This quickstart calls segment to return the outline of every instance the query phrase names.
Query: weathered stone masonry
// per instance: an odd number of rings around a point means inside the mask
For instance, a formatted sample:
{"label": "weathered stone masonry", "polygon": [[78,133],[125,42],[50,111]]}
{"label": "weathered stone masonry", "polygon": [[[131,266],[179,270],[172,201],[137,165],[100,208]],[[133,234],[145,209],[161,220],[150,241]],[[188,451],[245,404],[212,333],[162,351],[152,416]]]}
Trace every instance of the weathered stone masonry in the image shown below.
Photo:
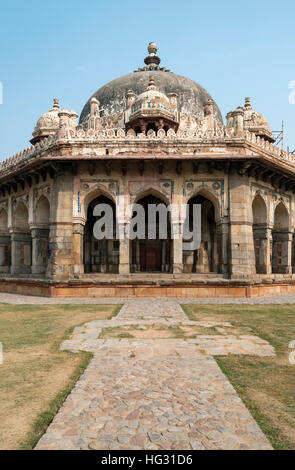
{"label": "weathered stone masonry", "polygon": [[[31,283],[75,283],[76,288],[88,282],[142,283],[148,273],[173,285],[215,282],[221,286],[242,282],[250,284],[287,282],[292,287],[295,270],[294,218],[295,168],[294,156],[274,146],[274,140],[266,120],[261,114],[254,111],[248,98],[243,106],[227,115],[227,125],[223,124],[220,111],[208,93],[198,85],[159,66],[155,45],[151,44],[145,68],[112,82],[104,92],[104,86],[86,104],[78,125],[76,112],[60,109],[56,99],[51,110],[40,118],[33,134],[32,147],[0,164],[0,256],[1,288],[31,279]],[[170,217],[167,240],[148,241],[120,239],[97,241],[92,236],[94,206],[98,201],[110,204],[115,211],[118,225],[123,229],[130,224],[132,215],[118,210],[123,198],[125,205],[139,203],[146,207],[150,203],[179,204],[202,204],[202,237],[200,249],[193,251],[184,250],[182,240],[171,240],[171,234],[179,222]]]}

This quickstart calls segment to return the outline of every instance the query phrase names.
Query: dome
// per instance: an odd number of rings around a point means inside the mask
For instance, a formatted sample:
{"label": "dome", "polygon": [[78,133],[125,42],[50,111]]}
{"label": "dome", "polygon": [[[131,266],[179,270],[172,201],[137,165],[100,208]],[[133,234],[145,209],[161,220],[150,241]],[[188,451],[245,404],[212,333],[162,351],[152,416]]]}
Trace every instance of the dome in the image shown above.
{"label": "dome", "polygon": [[54,99],[54,104],[52,109],[51,109],[40,117],[37,122],[33,134],[33,139],[30,141],[33,145],[38,142],[42,138],[47,137],[52,134],[55,134],[59,126],[59,114],[60,110],[59,105],[59,101],[56,99]]}
{"label": "dome", "polygon": [[257,135],[259,135],[268,140],[274,143],[275,139],[272,136],[272,132],[267,120],[264,115],[256,111],[252,108],[251,101],[249,97],[245,98],[244,115],[244,128],[249,130],[249,131],[253,132]]}
{"label": "dome", "polygon": [[[158,91],[167,96],[172,93],[178,94],[178,110],[180,113],[199,116],[204,116],[204,105],[212,98],[208,92],[202,87],[191,79],[175,74],[159,65],[161,60],[156,54],[158,49],[154,43],[150,43],[148,49],[149,55],[145,60],[145,66],[129,74],[116,79],[108,83],[101,88],[88,100],[83,109],[80,118],[80,123],[83,124],[89,119],[90,113],[90,100],[94,97],[100,102],[100,115],[104,116],[124,113],[126,108],[126,100],[127,94],[131,89],[137,96],[145,93],[149,84],[151,76],[154,78]],[[214,101],[214,117],[222,125],[223,123],[221,112]]]}

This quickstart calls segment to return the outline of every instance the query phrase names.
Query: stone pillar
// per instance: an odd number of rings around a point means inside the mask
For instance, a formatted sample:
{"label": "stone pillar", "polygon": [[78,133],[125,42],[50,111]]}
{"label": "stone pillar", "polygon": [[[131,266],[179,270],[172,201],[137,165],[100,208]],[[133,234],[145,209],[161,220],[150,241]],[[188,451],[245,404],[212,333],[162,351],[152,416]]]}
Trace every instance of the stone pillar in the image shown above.
{"label": "stone pillar", "polygon": [[162,272],[165,272],[166,270],[166,247],[167,243],[166,240],[162,240]]}
{"label": "stone pillar", "polygon": [[77,224],[73,224],[73,253],[74,273],[75,277],[79,277],[79,275],[84,274],[83,248],[84,236],[84,225],[80,223],[75,223]]}
{"label": "stone pillar", "polygon": [[267,227],[265,233],[266,238],[265,239],[264,241],[265,245],[265,262],[266,272],[267,274],[271,274],[272,272],[272,266],[271,262],[272,256],[272,229],[269,227]]}
{"label": "stone pillar", "polygon": [[10,273],[10,259],[11,245],[10,236],[8,235],[1,234],[0,237],[0,273]]}
{"label": "stone pillar", "polygon": [[32,274],[45,274],[48,260],[48,249],[49,229],[39,228],[31,228],[32,248],[32,266],[31,270]]}
{"label": "stone pillar", "polygon": [[23,274],[31,274],[31,235],[28,233],[24,233],[12,232],[11,235],[11,269],[10,271],[12,275]]}
{"label": "stone pillar", "polygon": [[105,273],[107,273],[108,258],[107,247],[107,240],[105,239],[104,238],[101,242],[101,259],[100,272]]}
{"label": "stone pillar", "polygon": [[293,234],[287,231],[285,232],[273,232],[273,274],[292,274],[292,244]]}
{"label": "stone pillar", "polygon": [[121,274],[126,275],[130,273],[130,242],[129,238],[126,234],[126,230],[128,229],[128,224],[121,223],[120,225],[119,223],[120,242],[119,253],[119,274]]}
{"label": "stone pillar", "polygon": [[230,245],[230,272],[231,278],[248,278],[256,275],[254,245],[252,227],[252,211],[251,190],[247,175],[240,176],[234,169],[229,175],[229,189]]}
{"label": "stone pillar", "polygon": [[257,274],[269,274],[272,272],[271,261],[271,247],[270,243],[271,239],[271,229],[267,227],[260,226],[254,225],[253,228],[253,233],[255,253],[256,269]]}
{"label": "stone pillar", "polygon": [[283,237],[282,252],[282,262],[285,274],[291,274],[292,272],[292,242],[293,234],[290,232],[286,232]]}
{"label": "stone pillar", "polygon": [[140,240],[138,239],[136,239],[136,271],[140,272]]}
{"label": "stone pillar", "polygon": [[217,245],[218,249],[218,272],[225,275],[229,274],[229,261],[228,257],[229,239],[229,222],[228,217],[224,217],[221,221],[217,223],[218,243]]}
{"label": "stone pillar", "polygon": [[172,234],[177,234],[177,235],[173,237],[173,272],[174,274],[178,274],[183,272],[183,251],[182,228],[182,224],[178,222],[177,223],[173,222],[172,223]]}
{"label": "stone pillar", "polygon": [[49,278],[56,279],[69,279],[73,274],[73,228],[72,224],[73,206],[73,171],[70,163],[58,163],[56,166],[57,172],[53,182],[52,197],[52,209],[51,213],[52,221],[50,225],[49,242],[49,258],[47,272]]}

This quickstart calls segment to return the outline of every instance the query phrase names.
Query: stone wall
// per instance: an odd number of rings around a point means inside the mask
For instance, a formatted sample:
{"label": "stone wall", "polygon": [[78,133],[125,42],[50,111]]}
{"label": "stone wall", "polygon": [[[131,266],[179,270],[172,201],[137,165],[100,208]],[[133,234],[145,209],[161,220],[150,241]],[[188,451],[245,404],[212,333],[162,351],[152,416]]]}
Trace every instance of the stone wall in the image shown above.
{"label": "stone wall", "polygon": [[[87,219],[87,207],[99,194],[109,198],[117,207],[119,227],[125,228],[131,220],[126,211],[127,206],[141,200],[144,196],[153,195],[167,204],[185,204],[198,194],[209,201],[214,210],[214,242],[215,258],[213,272],[226,278],[249,279],[262,275],[282,274],[289,275],[293,272],[292,262],[295,264],[293,235],[294,231],[294,197],[293,192],[274,188],[270,182],[260,183],[246,172],[241,172],[238,165],[232,164],[229,171],[212,167],[211,162],[199,162],[197,166],[189,160],[143,161],[136,159],[121,161],[79,161],[75,166],[65,162],[55,165],[55,175],[51,178],[48,173],[42,178],[32,178],[31,185],[25,184],[0,200],[0,272],[5,275],[65,280],[84,276],[84,229]],[[194,271],[183,255],[181,240],[176,240],[171,246],[171,273],[180,274]],[[121,239],[119,247],[119,275],[129,275],[132,257],[132,247],[128,239]],[[209,264],[204,262],[198,274],[208,274]],[[182,230],[182,221],[171,219],[171,225]],[[191,259],[193,254],[188,253],[186,258]],[[201,249],[206,249],[206,243]]]}

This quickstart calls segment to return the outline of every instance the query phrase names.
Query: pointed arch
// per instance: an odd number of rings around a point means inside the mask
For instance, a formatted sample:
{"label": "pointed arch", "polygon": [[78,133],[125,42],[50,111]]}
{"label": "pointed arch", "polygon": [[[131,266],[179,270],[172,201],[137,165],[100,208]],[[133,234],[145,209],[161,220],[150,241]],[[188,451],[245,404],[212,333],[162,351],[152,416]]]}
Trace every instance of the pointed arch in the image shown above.
{"label": "pointed arch", "polygon": [[217,221],[220,217],[221,211],[221,207],[220,202],[216,195],[206,188],[201,188],[194,193],[194,194],[187,197],[186,202],[187,203],[198,196],[202,196],[206,199],[207,199],[213,204],[215,211],[215,221]]}
{"label": "pointed arch", "polygon": [[[109,194],[101,190],[96,190],[91,192],[90,192],[84,201],[84,205],[86,216],[86,222],[84,227],[83,248],[83,255],[84,273],[117,273],[119,266],[119,241],[116,237],[116,206],[114,198]],[[106,238],[101,240],[96,239],[93,232],[94,225],[104,214],[100,217],[93,215],[94,207],[99,204],[105,204],[111,207],[113,218],[113,237],[110,239]]]}
{"label": "pointed arch", "polygon": [[167,206],[169,206],[170,202],[169,198],[158,189],[151,187],[147,188],[145,188],[138,193],[136,195],[134,202],[134,204],[140,202],[140,200],[141,200],[148,196],[154,196],[154,197],[159,199]]}
{"label": "pointed arch", "polygon": [[114,195],[105,189],[103,188],[99,188],[95,189],[91,188],[84,196],[84,200],[82,203],[82,216],[85,220],[86,222],[87,216],[88,208],[92,201],[96,199],[101,196],[105,197],[111,201],[116,205],[116,199]]}
{"label": "pointed arch", "polygon": [[13,211],[13,232],[11,235],[11,274],[31,274],[32,256],[32,241],[29,223],[29,215],[27,205],[23,200],[19,200]]}
{"label": "pointed arch", "polygon": [[274,222],[272,234],[272,272],[275,274],[283,274],[291,272],[291,265],[292,261],[291,256],[291,243],[289,237],[290,225],[290,221],[289,212],[283,201],[279,201],[275,207],[274,214]]}
{"label": "pointed arch", "polygon": [[263,198],[260,194],[256,194],[254,198],[252,203],[253,235],[253,239],[255,258],[256,274],[266,274],[268,270],[269,261],[270,263],[268,252],[267,227],[268,217],[267,206]]}
{"label": "pointed arch", "polygon": [[20,201],[17,205],[14,212],[14,229],[18,231],[26,233],[27,232],[29,232],[29,225],[28,218],[29,216],[27,207],[23,201]]}
{"label": "pointed arch", "polygon": [[276,206],[274,212],[274,230],[277,231],[285,231],[289,230],[289,214],[288,210],[285,205],[281,200]]}
{"label": "pointed arch", "polygon": [[[144,238],[137,233],[137,238],[130,240],[131,252],[131,272],[171,272],[172,268],[171,261],[172,257],[171,253],[173,245],[171,238],[171,216],[170,211],[159,207],[158,212],[154,214],[153,220],[150,220],[150,215],[149,206],[152,205],[169,207],[170,203],[167,197],[157,189],[151,187],[145,189],[137,194],[134,204],[141,205],[144,211]],[[132,220],[136,212],[133,208],[132,215]],[[137,223],[134,222],[133,227],[136,227]],[[152,237],[150,231],[154,232]],[[163,224],[160,229],[160,223]]]}
{"label": "pointed arch", "polygon": [[0,212],[0,233],[4,234],[8,234],[8,216],[7,212],[3,207]]}
{"label": "pointed arch", "polygon": [[268,219],[267,208],[266,204],[264,200],[260,194],[256,194],[256,195],[253,200],[252,205],[253,224],[257,225],[266,224]]}
{"label": "pointed arch", "polygon": [[11,259],[11,242],[8,227],[8,215],[6,209],[3,207],[0,211],[0,273],[9,273],[10,269]]}
{"label": "pointed arch", "polygon": [[219,253],[216,221],[217,217],[215,212],[219,210],[219,205],[216,197],[212,197],[211,193],[205,190],[200,190],[188,199],[187,203],[189,207],[187,214],[186,224],[188,224],[191,231],[195,222],[193,219],[194,213],[193,208],[194,204],[201,205],[201,243],[199,248],[190,250],[187,249],[183,250],[183,268],[184,272],[209,273],[217,273],[220,269],[220,253]]}
{"label": "pointed arch", "polygon": [[41,225],[45,227],[49,227],[50,213],[50,205],[48,199],[43,195],[41,195],[37,202],[35,212],[35,220],[36,224]]}

